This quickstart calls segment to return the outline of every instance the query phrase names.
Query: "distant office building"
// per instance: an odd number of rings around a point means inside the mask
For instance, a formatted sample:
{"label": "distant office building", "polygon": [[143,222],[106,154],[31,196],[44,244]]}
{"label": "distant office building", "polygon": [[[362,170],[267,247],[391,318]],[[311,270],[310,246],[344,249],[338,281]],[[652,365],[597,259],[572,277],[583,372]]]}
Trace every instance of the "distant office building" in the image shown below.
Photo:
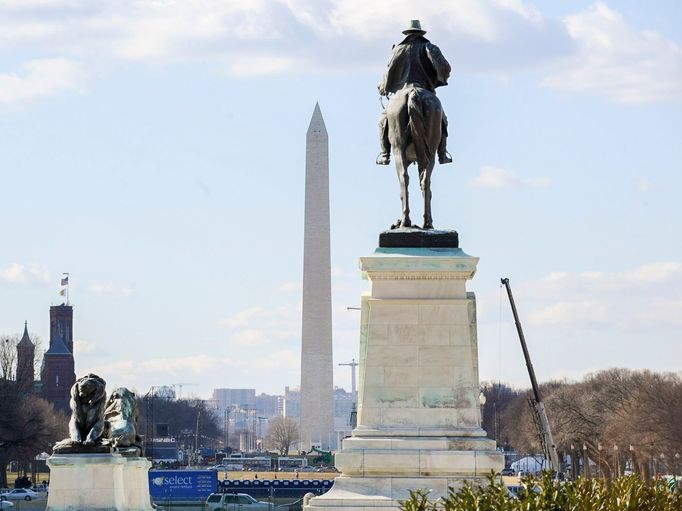
{"label": "distant office building", "polygon": [[287,386],[285,389],[283,408],[283,416],[294,419],[298,419],[300,417],[301,403],[301,395],[299,387],[292,388]]}
{"label": "distant office building", "polygon": [[352,392],[346,392],[344,388],[336,387],[334,391],[334,430],[337,446],[341,445],[341,440],[350,435],[353,428],[351,422],[351,415],[354,410],[354,406],[355,400]]}
{"label": "distant office building", "polygon": [[354,397],[352,392],[347,392],[342,388],[336,387],[334,391],[334,417],[346,420],[349,425],[351,413],[353,411]]}
{"label": "distant office building", "polygon": [[69,414],[70,390],[76,379],[74,369],[73,342],[73,309],[71,305],[62,304],[57,306],[50,306],[50,341],[48,350],[44,354],[41,371],[42,397],[59,409]]}
{"label": "distant office building", "polygon": [[256,393],[255,389],[239,389],[223,388],[221,389],[214,389],[213,394],[213,399],[217,411],[221,414],[225,413],[225,410],[229,410],[235,407],[245,409],[256,409]]}
{"label": "distant office building", "polygon": [[256,397],[256,401],[255,405],[258,416],[269,418],[280,416],[283,415],[284,397],[280,395],[271,395],[262,393]]}

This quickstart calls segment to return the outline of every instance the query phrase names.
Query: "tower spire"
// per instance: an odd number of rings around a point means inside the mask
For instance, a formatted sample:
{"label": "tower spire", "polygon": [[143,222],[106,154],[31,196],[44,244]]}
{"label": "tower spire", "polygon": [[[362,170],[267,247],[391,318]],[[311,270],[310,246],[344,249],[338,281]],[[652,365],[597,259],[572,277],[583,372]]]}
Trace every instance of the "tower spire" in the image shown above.
{"label": "tower spire", "polygon": [[24,331],[22,337],[20,341],[20,344],[26,344],[27,342],[32,344],[32,342],[28,333],[27,326],[27,322],[25,319]]}

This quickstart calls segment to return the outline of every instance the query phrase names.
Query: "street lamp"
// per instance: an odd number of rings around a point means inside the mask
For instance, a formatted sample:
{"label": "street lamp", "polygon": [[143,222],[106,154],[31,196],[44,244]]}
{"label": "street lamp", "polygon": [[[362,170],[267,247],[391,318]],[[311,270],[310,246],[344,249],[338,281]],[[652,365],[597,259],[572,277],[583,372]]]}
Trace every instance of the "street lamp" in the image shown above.
{"label": "street lamp", "polygon": [[589,463],[589,458],[588,447],[584,442],[582,447],[583,451],[583,460],[584,466],[583,468],[585,477],[588,479],[592,478],[591,477]]}
{"label": "street lamp", "polygon": [[229,447],[229,417],[230,411],[229,407],[226,406],[225,411],[224,409],[225,421],[225,454],[227,455]]}
{"label": "street lamp", "polygon": [[481,391],[479,395],[480,414],[481,416],[481,423],[483,423],[484,413],[484,407],[486,403],[487,399],[484,393]]}

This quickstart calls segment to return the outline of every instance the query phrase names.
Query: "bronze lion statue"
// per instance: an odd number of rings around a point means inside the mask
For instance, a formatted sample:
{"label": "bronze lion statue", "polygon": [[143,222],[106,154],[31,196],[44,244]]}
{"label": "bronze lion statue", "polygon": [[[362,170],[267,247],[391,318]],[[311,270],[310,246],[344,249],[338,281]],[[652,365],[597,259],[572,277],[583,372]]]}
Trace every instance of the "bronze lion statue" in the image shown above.
{"label": "bronze lion statue", "polygon": [[56,452],[73,452],[86,451],[93,447],[102,446],[105,426],[104,416],[106,401],[106,383],[102,378],[94,374],[89,374],[78,379],[71,389],[70,398],[71,418],[69,422],[69,433],[70,437],[56,444],[54,450]]}
{"label": "bronze lion statue", "polygon": [[107,402],[104,415],[105,423],[105,436],[110,444],[116,448],[140,447],[141,439],[137,434],[137,423],[139,415],[138,407],[135,393],[124,387],[115,387],[110,396]]}

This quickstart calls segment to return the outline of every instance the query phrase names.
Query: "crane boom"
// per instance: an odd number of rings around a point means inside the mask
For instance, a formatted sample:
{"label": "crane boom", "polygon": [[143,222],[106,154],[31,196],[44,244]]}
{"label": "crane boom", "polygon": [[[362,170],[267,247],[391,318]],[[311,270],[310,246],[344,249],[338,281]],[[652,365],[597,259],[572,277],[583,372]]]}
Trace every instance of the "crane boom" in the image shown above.
{"label": "crane boom", "polygon": [[532,408],[535,415],[535,419],[543,449],[546,457],[550,464],[550,468],[558,475],[560,470],[559,458],[557,449],[552,436],[551,431],[544,404],[541,399],[540,393],[535,374],[514,300],[508,278],[502,278],[501,283],[505,286],[510,303],[525,360],[533,391]]}

